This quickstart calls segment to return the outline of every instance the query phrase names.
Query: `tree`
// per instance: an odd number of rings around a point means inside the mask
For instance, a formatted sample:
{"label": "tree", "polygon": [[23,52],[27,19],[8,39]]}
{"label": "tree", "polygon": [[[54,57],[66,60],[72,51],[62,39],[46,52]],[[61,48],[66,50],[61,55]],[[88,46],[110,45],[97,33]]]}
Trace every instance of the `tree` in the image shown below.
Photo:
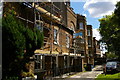
{"label": "tree", "polygon": [[2,37],[3,35],[2,39],[2,43],[3,49],[2,47],[3,57],[3,75],[10,75],[8,76],[15,75],[19,75],[20,71],[19,71],[21,66],[17,64],[21,63],[20,62],[20,59],[23,58],[25,46],[25,38],[23,34],[22,35],[21,31],[25,31],[25,29],[23,25],[22,26],[18,20],[17,22],[13,15],[13,11],[12,14],[6,14],[6,17],[3,17],[2,26]]}
{"label": "tree", "polygon": [[[3,45],[2,43],[3,49],[2,47],[3,56],[2,54],[3,58],[3,78],[7,76],[9,77],[10,76],[20,76],[21,71],[24,71],[24,66],[28,61],[29,63],[29,56],[30,58],[33,54],[34,56],[34,51],[37,49],[41,48],[41,47],[43,44],[43,33],[39,30],[36,28],[33,29],[33,30],[27,27],[25,27],[23,23],[14,16],[15,11],[10,11],[12,12],[5,12],[4,17],[3,15],[2,26],[2,34],[3,38],[2,36]],[[25,51],[26,49],[26,53]]]}
{"label": "tree", "polygon": [[109,52],[111,53],[106,53],[107,58],[110,59],[114,59],[119,57],[114,53]]}
{"label": "tree", "polygon": [[108,47],[108,51],[113,51],[113,46],[112,48],[111,40],[113,36],[112,36],[114,31],[113,27],[114,29],[114,27],[112,23],[112,19],[111,21],[112,15],[108,15],[106,16],[105,16],[101,19],[99,19],[100,23],[100,28],[99,26],[100,33],[102,37],[102,41],[106,43]]}
{"label": "tree", "polygon": [[119,43],[120,39],[120,22],[119,24],[120,20],[120,15],[119,17],[120,13],[120,3],[119,1],[116,5],[116,8],[113,14],[111,15],[107,15],[105,16],[101,19],[99,19],[100,23],[100,28],[99,26],[100,33],[102,37],[102,41],[106,43],[108,47],[108,51],[112,53],[114,53],[119,56],[120,56],[120,52],[119,54],[120,50],[120,41]]}

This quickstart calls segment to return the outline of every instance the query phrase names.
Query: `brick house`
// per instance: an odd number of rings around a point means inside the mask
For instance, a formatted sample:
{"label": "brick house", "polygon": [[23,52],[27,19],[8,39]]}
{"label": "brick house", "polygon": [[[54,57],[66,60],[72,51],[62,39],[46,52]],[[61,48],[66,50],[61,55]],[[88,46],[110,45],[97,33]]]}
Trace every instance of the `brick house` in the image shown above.
{"label": "brick house", "polygon": [[87,25],[87,30],[88,42],[88,50],[89,60],[88,58],[89,62],[87,63],[94,65],[94,55],[93,48],[94,50],[93,45],[93,36],[92,29],[92,25]]}
{"label": "brick house", "polygon": [[[62,74],[71,72],[82,71],[83,67],[83,64],[87,64],[87,63],[91,62],[92,56],[90,57],[88,56],[92,54],[92,47],[90,49],[89,43],[88,43],[90,39],[92,41],[92,28],[91,26],[87,26],[85,16],[79,15],[80,14],[75,14],[73,10],[70,6],[70,2],[35,2],[37,3],[30,2],[16,3],[12,2],[14,3],[6,3],[7,7],[10,9],[14,9],[16,12],[16,17],[22,21],[26,26],[27,27],[31,28],[36,27],[41,31],[44,33],[44,46],[40,49],[35,50],[35,55],[31,57],[34,61],[30,61],[29,64],[29,71],[37,75],[38,79],[42,79],[47,76],[47,77],[52,76],[56,76]],[[89,29],[90,31],[91,36],[87,35],[89,34]],[[91,42],[91,46],[92,46],[92,42]]]}
{"label": "brick house", "polygon": [[86,20],[85,16],[84,16],[77,14],[77,24],[75,38],[76,38],[76,42],[81,42],[76,44],[78,44],[78,49],[80,50],[77,50],[77,54],[81,54],[79,55],[83,56],[84,59],[83,60],[84,64],[87,64],[88,62],[88,50],[87,37],[87,31]]}

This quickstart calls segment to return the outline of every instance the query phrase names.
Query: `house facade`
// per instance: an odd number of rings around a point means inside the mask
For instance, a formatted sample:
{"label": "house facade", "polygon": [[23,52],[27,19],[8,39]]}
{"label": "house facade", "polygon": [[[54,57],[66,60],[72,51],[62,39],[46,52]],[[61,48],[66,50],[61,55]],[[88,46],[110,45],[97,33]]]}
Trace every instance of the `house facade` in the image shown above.
{"label": "house facade", "polygon": [[98,41],[98,39],[97,41],[95,37],[93,37],[93,42],[94,54],[95,59],[96,58],[100,58],[101,57],[101,53],[100,44]]}
{"label": "house facade", "polygon": [[[43,67],[41,70],[40,66],[38,67],[40,68],[35,69],[35,74],[41,78],[40,75],[47,76],[54,76],[70,72],[71,70],[74,71],[75,69],[74,64],[76,63],[74,59],[74,53],[69,51],[72,45],[72,40],[74,30],[73,32],[72,28],[76,27],[74,26],[68,26],[67,22],[69,13],[68,14],[67,8],[67,4],[62,2],[62,3],[55,2],[53,3],[39,3],[36,5],[35,3],[36,9],[42,12],[43,11],[45,12],[46,10],[46,14],[41,15],[42,19],[43,17],[44,22],[45,26],[44,24],[43,30],[45,39],[44,40],[44,45],[42,49],[39,49],[35,51],[35,58],[37,58],[37,56],[40,56],[42,58],[37,59],[41,61],[41,63],[39,62],[39,65],[44,66]],[[35,66],[36,65],[38,64],[37,62],[38,62],[36,59]],[[41,6],[41,4],[44,4],[44,6]],[[70,55],[73,54],[73,56]],[[47,27],[48,29],[45,28]],[[46,19],[47,17],[47,21]],[[48,8],[49,7],[51,8]]]}
{"label": "house facade", "polygon": [[63,74],[72,72],[83,71],[83,65],[86,64],[91,63],[89,64],[94,64],[94,60],[93,53],[95,50],[93,52],[93,48],[95,49],[96,45],[94,44],[96,43],[92,37],[92,27],[91,25],[87,25],[85,16],[79,15],[81,14],[76,14],[70,6],[70,2],[35,2],[37,3],[31,2],[20,2],[22,3],[16,2],[18,3],[12,2],[14,3],[5,3],[5,7],[15,10],[16,14],[16,17],[24,23],[26,27],[28,27],[32,29],[35,27],[36,27],[41,31],[44,33],[44,44],[41,49],[37,49],[34,51],[34,55],[30,58],[32,59],[29,63],[29,72],[31,72],[38,76],[37,77],[38,79],[42,79],[47,76],[48,77],[55,76]]}
{"label": "house facade", "polygon": [[84,60],[83,58],[84,62],[83,60],[84,64],[87,64],[88,62],[88,50],[87,37],[87,29],[86,20],[85,16],[84,16],[77,14],[77,24],[76,28],[75,41],[78,47],[76,51],[76,53],[81,55],[82,57],[83,55]]}
{"label": "house facade", "polygon": [[94,65],[94,54],[93,49],[94,51],[93,44],[93,38],[92,25],[87,25],[87,34],[88,42],[87,40],[88,46],[88,59],[89,57],[88,61],[89,59],[88,63]]}

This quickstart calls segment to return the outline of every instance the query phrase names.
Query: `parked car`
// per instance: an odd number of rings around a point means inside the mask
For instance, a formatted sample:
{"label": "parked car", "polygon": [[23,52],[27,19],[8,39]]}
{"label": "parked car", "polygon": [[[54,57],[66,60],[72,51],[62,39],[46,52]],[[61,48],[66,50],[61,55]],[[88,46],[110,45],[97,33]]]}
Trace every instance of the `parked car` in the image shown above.
{"label": "parked car", "polygon": [[112,72],[117,73],[115,72],[120,72],[120,62],[116,61],[109,61],[111,62],[107,62],[103,69],[104,74],[105,73],[107,73],[111,72],[112,74]]}

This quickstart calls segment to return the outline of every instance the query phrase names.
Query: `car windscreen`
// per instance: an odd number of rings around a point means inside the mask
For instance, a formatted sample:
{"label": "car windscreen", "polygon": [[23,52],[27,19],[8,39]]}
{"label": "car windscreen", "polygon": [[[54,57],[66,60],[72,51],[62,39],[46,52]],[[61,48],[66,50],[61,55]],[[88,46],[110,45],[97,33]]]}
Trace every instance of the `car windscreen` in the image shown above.
{"label": "car windscreen", "polygon": [[106,66],[114,66],[118,64],[115,62],[107,62]]}

